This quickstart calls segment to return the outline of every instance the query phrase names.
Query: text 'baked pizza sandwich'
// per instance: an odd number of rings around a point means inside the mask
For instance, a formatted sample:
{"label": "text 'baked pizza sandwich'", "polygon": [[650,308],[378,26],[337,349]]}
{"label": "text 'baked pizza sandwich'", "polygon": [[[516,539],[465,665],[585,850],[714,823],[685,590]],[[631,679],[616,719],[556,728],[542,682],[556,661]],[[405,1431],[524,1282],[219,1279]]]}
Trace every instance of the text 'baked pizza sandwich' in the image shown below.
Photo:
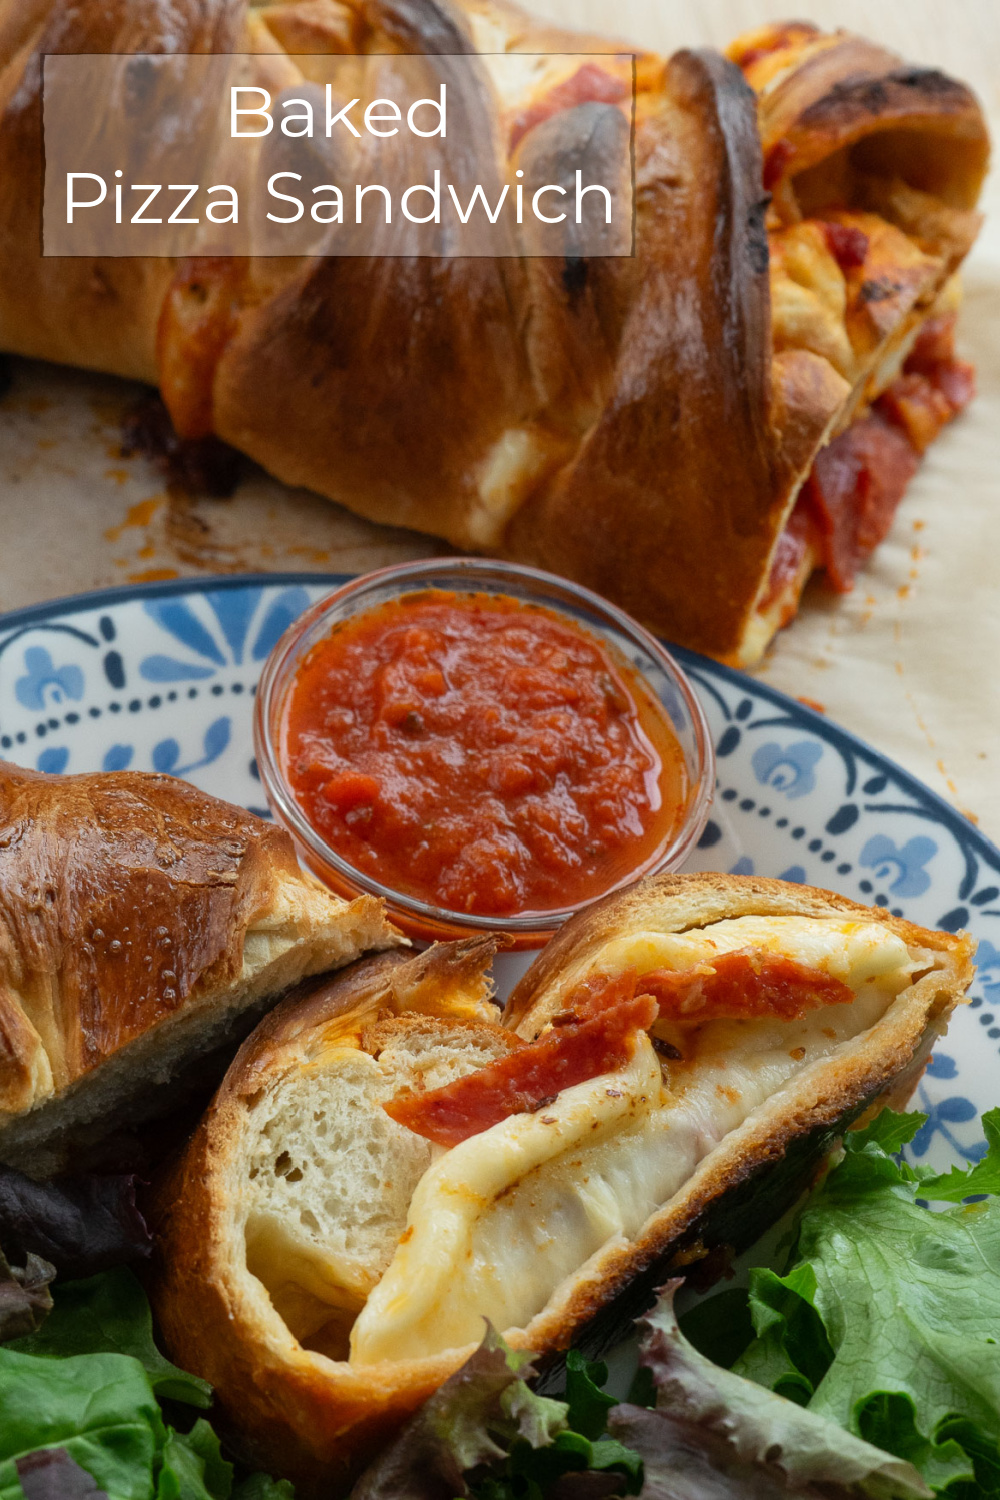
{"label": "text 'baked pizza sandwich'", "polygon": [[762,879],[696,875],[656,877],[600,902],[567,924],[526,974],[501,1021],[484,980],[494,943],[484,938],[362,961],[331,982],[285,1001],[244,1045],[183,1159],[159,1191],[162,1268],[155,1302],[172,1355],[209,1380],[248,1449],[302,1482],[341,1491],[392,1429],[470,1355],[488,1318],[512,1345],[549,1355],[576,1340],[596,1351],[619,1338],[668,1269],[753,1240],[807,1185],[838,1135],[866,1110],[905,1100],[972,976],[970,940],[927,930],[828,893]]}
{"label": "text 'baked pizza sandwich'", "polygon": [[[617,44],[536,24],[503,0],[186,0],[166,8],[157,0],[0,0],[0,348],[157,382],[181,438],[221,437],[288,483],[308,486],[375,520],[433,533],[465,548],[534,563],[590,585],[678,643],[744,664],[758,659],[775,630],[794,615],[805,580],[817,566],[842,590],[883,535],[926,446],[972,395],[972,371],[954,358],[955,274],[979,228],[975,207],[989,152],[984,117],[971,91],[932,68],[914,67],[863,39],[801,24],[766,27],[719,53],[638,54],[633,69],[566,54],[621,52]],[[44,53],[257,53],[261,80],[290,97],[323,82],[330,58],[356,54],[361,80],[393,54],[483,57],[470,75],[485,139],[496,136],[496,180],[514,184],[518,169],[544,157],[558,182],[596,131],[634,128],[635,256],[613,260],[532,256],[527,225],[512,258],[361,258],[44,259],[41,255],[41,58]],[[510,94],[492,54],[565,54],[551,62],[526,57],[520,96]]]}
{"label": "text 'baked pizza sandwich'", "polygon": [[152,1116],[167,1114],[199,1084],[205,1099],[239,1043],[266,1009],[305,976],[331,970],[402,941],[373,897],[343,902],[300,869],[289,836],[268,822],[167,775],[121,772],[68,776],[39,774],[0,760],[0,1159],[38,1177],[83,1164],[89,1145]]}

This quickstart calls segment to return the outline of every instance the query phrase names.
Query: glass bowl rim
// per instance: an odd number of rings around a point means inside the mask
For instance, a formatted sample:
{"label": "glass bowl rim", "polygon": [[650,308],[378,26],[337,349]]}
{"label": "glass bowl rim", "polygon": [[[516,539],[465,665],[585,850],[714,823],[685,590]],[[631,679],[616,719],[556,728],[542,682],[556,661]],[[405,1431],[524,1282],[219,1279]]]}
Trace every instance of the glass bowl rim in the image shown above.
{"label": "glass bowl rim", "polygon": [[[705,712],[688,676],[667,648],[626,612],[585,586],[534,567],[496,559],[446,556],[395,564],[354,576],[315,602],[286,629],[266,659],[257,688],[253,729],[256,762],[266,796],[278,823],[321,862],[331,868],[347,888],[385,900],[391,918],[394,911],[411,923],[441,933],[450,928],[457,937],[484,934],[539,935],[543,940],[578,912],[640,880],[675,865],[689,853],[704,829],[715,787],[715,751]],[[529,590],[558,588],[588,614],[602,618],[651,657],[679,693],[691,722],[700,768],[683,824],[669,845],[641,867],[599,894],[561,909],[536,910],[502,916],[477,915],[437,906],[388,887],[353,866],[332,848],[305,817],[283,774],[271,725],[281,671],[307,634],[338,605],[394,582],[402,584],[397,596],[446,586],[454,579],[456,592],[476,593],[476,582],[511,583],[510,593],[521,602],[560,611],[557,601],[530,598]],[[655,702],[663,707],[662,699],[642,668],[631,662]],[[566,614],[578,628],[593,631],[593,624]]]}

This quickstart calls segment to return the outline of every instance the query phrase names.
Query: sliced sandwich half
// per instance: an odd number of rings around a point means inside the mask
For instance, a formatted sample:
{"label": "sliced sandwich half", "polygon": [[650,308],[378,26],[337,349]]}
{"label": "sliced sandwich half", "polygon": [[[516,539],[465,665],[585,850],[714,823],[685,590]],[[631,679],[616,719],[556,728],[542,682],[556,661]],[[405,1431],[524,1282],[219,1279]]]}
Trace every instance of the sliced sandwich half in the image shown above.
{"label": "sliced sandwich half", "polygon": [[924,929],[825,892],[764,880],[698,874],[655,878],[605,900],[568,924],[536,961],[513,996],[501,1026],[483,979],[493,948],[487,939],[367,960],[302,998],[290,997],[244,1045],[183,1160],[159,1194],[163,1264],[155,1299],[173,1358],[208,1378],[254,1459],[326,1494],[344,1490],[388,1434],[479,1344],[487,1317],[513,1345],[551,1357],[574,1341],[595,1352],[622,1336],[665,1274],[753,1240],[802,1191],[844,1128],[889,1100],[905,1101],[972,975],[969,940]]}

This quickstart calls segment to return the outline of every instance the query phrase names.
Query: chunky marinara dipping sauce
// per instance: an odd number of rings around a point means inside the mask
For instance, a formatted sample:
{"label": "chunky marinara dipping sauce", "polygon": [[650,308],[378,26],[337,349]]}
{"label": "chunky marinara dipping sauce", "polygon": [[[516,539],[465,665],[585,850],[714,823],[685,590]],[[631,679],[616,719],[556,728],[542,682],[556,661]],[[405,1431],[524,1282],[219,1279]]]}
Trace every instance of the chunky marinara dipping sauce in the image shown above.
{"label": "chunky marinara dipping sauce", "polygon": [[689,792],[681,749],[663,713],[640,682],[602,643],[554,612],[504,596],[429,590],[380,605],[345,622],[310,650],[286,698],[280,743],[288,784],[308,820],[349,865],[400,893],[449,910],[493,916],[559,910],[596,896],[648,864],[683,823]]}

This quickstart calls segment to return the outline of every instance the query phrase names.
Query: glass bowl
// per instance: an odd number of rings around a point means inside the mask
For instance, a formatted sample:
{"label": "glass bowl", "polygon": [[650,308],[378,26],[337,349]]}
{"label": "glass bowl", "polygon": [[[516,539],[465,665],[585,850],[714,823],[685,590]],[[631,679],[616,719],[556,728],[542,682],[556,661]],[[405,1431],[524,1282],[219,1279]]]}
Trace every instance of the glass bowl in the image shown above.
{"label": "glass bowl", "polygon": [[665,713],[682,752],[689,794],[684,820],[666,845],[608,889],[617,890],[642,876],[678,868],[696,843],[704,827],[714,789],[715,769],[712,741],[701,705],[687,677],[666,649],[630,616],[586,588],[533,568],[497,561],[464,557],[426,560],[395,566],[357,577],[311,607],[284,634],[265,663],[257,694],[254,724],[255,751],[262,783],[275,818],[290,832],[306,865],[328,886],[348,899],[363,893],[383,898],[393,921],[412,937],[428,942],[485,933],[508,934],[517,949],[540,948],[565,920],[599,896],[562,909],[498,916],[452,911],[390,888],[348,863],[309,822],[284,775],[279,750],[286,699],[302,660],[332,629],[350,617],[404,596],[436,589],[465,594],[503,595],[559,613],[597,639],[630,667]]}

